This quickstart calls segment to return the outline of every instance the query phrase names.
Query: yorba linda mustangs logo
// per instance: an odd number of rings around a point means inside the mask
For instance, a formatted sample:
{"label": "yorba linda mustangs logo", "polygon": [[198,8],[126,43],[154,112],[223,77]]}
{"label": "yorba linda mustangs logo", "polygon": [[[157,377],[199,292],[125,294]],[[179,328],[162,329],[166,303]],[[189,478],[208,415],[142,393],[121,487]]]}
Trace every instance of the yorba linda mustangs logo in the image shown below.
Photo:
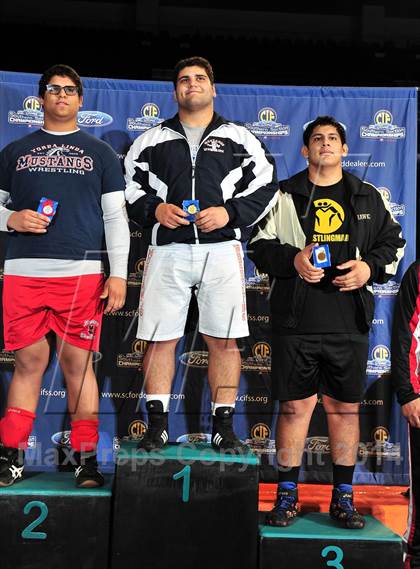
{"label": "yorba linda mustangs logo", "polygon": [[66,145],[48,144],[30,149],[26,155],[18,157],[16,165],[16,171],[28,169],[32,172],[61,173],[59,172],[82,175],[93,170],[94,165],[92,157],[84,155],[84,150],[72,145]]}
{"label": "yorba linda mustangs logo", "polygon": [[382,140],[404,139],[406,135],[406,128],[398,126],[393,124],[393,115],[388,109],[381,109],[376,112],[374,116],[373,123],[366,126],[360,126],[360,137],[363,138]]}
{"label": "yorba linda mustangs logo", "polygon": [[204,141],[203,145],[203,149],[207,152],[224,153],[224,149],[225,143],[221,140],[215,138],[211,138]]}
{"label": "yorba linda mustangs logo", "polygon": [[127,130],[132,131],[144,131],[157,125],[161,123],[164,119],[160,118],[160,110],[158,105],[152,102],[148,102],[143,105],[140,111],[140,117],[131,117],[127,118]]}
{"label": "yorba linda mustangs logo", "polygon": [[258,111],[258,120],[253,122],[245,123],[245,125],[254,135],[273,138],[275,137],[290,136],[290,125],[287,125],[277,122],[277,113],[272,107],[264,107]]}

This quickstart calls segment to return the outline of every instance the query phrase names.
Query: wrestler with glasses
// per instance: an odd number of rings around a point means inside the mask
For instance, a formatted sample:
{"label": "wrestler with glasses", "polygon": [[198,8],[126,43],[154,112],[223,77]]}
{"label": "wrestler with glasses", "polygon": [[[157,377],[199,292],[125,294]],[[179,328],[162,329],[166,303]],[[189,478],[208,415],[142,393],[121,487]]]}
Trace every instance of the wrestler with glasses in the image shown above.
{"label": "wrestler with glasses", "polygon": [[[96,453],[98,438],[98,387],[92,364],[92,353],[99,351],[99,338],[103,313],[111,313],[121,308],[125,303],[129,234],[124,195],[125,184],[119,159],[109,145],[78,128],[77,118],[83,99],[82,82],[75,70],[65,65],[55,65],[44,73],[39,82],[39,96],[44,112],[44,126],[7,145],[0,153],[0,231],[9,232],[4,270],[3,291],[3,315],[5,348],[15,352],[15,370],[10,384],[4,416],[0,421],[0,486],[9,486],[23,478],[24,454],[37,410],[43,376],[48,365],[51,351],[55,350],[66,381],[68,406],[71,417],[71,429],[68,462],[72,461],[75,467],[76,486],[84,488],[102,486],[104,479],[98,468]],[[106,249],[110,267],[109,277],[105,279],[103,262]]]}
{"label": "wrestler with glasses", "polygon": [[46,91],[51,94],[56,95],[60,95],[60,94],[62,90],[64,91],[66,95],[73,96],[77,94],[82,95],[79,91],[79,87],[76,85],[66,85],[62,86],[57,84],[47,84],[46,87]]}

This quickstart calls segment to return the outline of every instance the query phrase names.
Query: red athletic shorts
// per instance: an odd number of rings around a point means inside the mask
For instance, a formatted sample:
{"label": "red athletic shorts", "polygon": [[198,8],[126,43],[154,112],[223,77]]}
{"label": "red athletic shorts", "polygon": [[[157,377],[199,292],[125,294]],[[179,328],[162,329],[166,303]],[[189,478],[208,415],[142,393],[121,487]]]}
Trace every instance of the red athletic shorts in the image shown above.
{"label": "red athletic shorts", "polygon": [[102,274],[90,274],[81,276],[69,277],[26,277],[10,275],[4,275],[3,296],[3,317],[5,349],[10,351],[26,347],[40,340],[51,330],[68,343],[89,351],[98,351],[103,311],[103,301],[99,298],[103,290],[104,279]]}

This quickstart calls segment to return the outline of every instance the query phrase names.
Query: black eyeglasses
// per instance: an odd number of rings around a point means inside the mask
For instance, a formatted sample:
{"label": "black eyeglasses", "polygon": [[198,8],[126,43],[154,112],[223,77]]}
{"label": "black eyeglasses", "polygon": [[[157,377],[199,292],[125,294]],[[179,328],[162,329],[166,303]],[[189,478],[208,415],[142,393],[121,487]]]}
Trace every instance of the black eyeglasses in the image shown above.
{"label": "black eyeglasses", "polygon": [[78,87],[73,85],[59,86],[61,85],[53,84],[48,84],[46,85],[46,89],[50,94],[59,95],[61,92],[61,90],[64,90],[65,94],[71,96],[75,96],[78,92]]}

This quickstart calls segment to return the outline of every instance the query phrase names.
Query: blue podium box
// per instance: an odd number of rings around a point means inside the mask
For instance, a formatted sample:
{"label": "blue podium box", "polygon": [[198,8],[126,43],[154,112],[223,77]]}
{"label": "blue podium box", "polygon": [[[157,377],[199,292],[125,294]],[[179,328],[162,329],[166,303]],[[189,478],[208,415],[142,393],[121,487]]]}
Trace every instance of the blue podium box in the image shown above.
{"label": "blue podium box", "polygon": [[108,568],[109,548],[109,536],[112,487],[112,477],[107,475],[105,487],[94,489],[77,489],[75,485],[73,473],[31,473],[25,474],[25,479],[9,487],[0,488],[0,569],[104,569]]}
{"label": "blue podium box", "polygon": [[235,455],[216,452],[207,444],[169,445],[160,451],[149,453],[137,450],[134,443],[125,443],[118,454],[114,503],[112,551],[111,569],[256,569],[258,542],[258,458],[250,452],[243,455]]}
{"label": "blue podium box", "polygon": [[309,513],[299,516],[292,525],[282,528],[278,528],[265,525],[260,525],[259,556],[259,569],[326,569],[330,567],[338,569],[403,569],[403,551],[402,538],[371,516],[366,516],[366,524],[364,530],[351,530],[340,527],[325,513]]}

